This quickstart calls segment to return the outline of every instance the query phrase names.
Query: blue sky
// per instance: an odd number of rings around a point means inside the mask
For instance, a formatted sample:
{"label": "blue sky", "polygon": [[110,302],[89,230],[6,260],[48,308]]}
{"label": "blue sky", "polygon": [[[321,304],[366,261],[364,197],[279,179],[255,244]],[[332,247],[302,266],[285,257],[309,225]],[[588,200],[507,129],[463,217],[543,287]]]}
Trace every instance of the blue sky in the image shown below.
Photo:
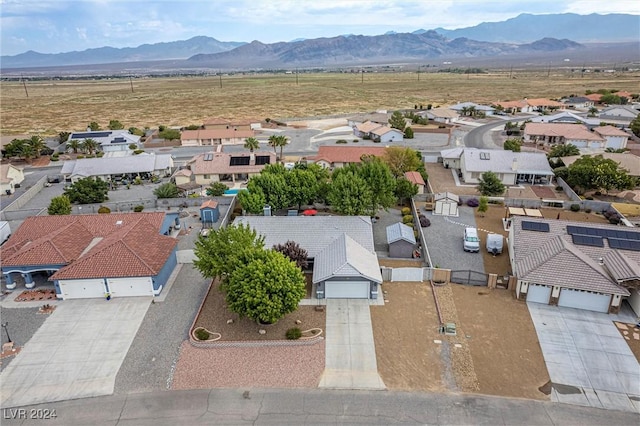
{"label": "blue sky", "polygon": [[304,38],[330,37],[342,34],[376,35],[389,31],[410,32],[420,28],[433,29],[440,27],[451,29],[473,26],[482,22],[502,21],[522,13],[542,14],[557,13],[623,13],[640,14],[640,2],[636,0],[426,0],[222,0],[157,0],[153,1],[97,0],[68,1],[64,0],[0,0],[1,55],[13,55],[30,50],[46,53],[56,53],[104,46],[121,47],[134,47],[141,44],[181,40],[200,35],[210,36],[222,41],[247,41],[257,40],[267,43]]}

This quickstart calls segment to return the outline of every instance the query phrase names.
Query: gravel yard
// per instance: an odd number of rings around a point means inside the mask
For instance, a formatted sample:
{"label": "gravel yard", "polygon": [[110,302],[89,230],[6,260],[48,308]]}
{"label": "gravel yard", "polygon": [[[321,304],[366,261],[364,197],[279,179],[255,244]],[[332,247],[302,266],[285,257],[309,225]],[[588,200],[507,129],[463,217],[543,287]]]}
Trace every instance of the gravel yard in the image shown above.
{"label": "gravel yard", "polygon": [[[7,330],[11,339],[14,343],[14,347],[23,347],[31,338],[49,316],[45,314],[38,314],[38,307],[34,308],[0,308],[0,315],[3,324],[7,322]],[[14,357],[13,356],[2,359],[0,366],[0,371],[4,370]],[[5,330],[0,330],[2,344],[8,342]]]}

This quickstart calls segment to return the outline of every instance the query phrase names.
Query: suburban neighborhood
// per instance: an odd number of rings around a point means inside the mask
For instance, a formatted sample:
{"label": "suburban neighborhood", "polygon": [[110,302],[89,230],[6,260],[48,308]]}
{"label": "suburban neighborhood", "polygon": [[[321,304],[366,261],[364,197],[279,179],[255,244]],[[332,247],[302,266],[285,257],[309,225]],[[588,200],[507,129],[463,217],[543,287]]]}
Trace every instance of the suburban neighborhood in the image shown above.
{"label": "suburban neighborhood", "polygon": [[470,100],[436,107],[361,112],[334,117],[285,120],[202,116],[202,124],[171,128],[125,130],[119,120],[111,120],[106,130],[93,121],[84,129],[68,129],[57,136],[23,135],[3,139],[1,172],[2,345],[0,401],[3,407],[22,407],[90,397],[160,391],[238,388],[248,400],[252,389],[388,390],[499,396],[634,413],[640,411],[640,98],[627,92],[628,105],[607,106],[591,95],[547,99],[532,97],[486,104]]}

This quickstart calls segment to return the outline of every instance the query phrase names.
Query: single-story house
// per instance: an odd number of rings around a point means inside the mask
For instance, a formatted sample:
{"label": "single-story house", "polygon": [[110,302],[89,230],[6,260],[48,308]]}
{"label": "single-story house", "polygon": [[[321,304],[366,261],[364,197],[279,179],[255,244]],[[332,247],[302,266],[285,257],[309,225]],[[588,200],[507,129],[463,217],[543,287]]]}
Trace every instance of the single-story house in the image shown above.
{"label": "single-story house", "polygon": [[370,136],[372,141],[377,142],[384,143],[384,144],[392,142],[402,142],[404,138],[404,133],[400,130],[387,126],[380,126],[370,132]]}
{"label": "single-story house", "polygon": [[94,139],[100,146],[101,150],[105,152],[124,151],[128,151],[130,150],[129,146],[133,144],[137,149],[141,147],[141,136],[133,135],[127,130],[104,130],[92,131],[88,128],[87,131],[81,132],[72,132],[66,142],[73,140],[77,140],[83,142],[87,139]]}
{"label": "single-story house", "polygon": [[53,281],[57,297],[61,299],[96,298],[109,294],[113,297],[136,296],[156,296],[160,294],[176,264],[177,239],[168,236],[173,227],[179,227],[179,213],[149,212],[136,213],[123,213],[28,217],[0,249],[2,260],[1,269],[8,289],[14,289],[17,285],[13,277],[17,274],[23,276],[27,289],[35,286],[33,275],[37,273],[49,275],[49,281]]}
{"label": "single-story house", "polygon": [[483,173],[491,171],[496,174],[499,180],[506,185],[514,185],[524,183],[547,183],[551,181],[554,174],[544,153],[532,152],[514,152],[507,150],[484,150],[466,147],[462,151],[460,159],[460,171],[462,175],[462,180],[467,183],[479,183],[479,179]]}
{"label": "single-story house", "polygon": [[344,298],[377,299],[382,277],[374,247],[372,224],[370,217],[360,216],[240,216],[235,219],[234,225],[240,224],[249,226],[265,238],[265,247],[270,248],[277,244],[283,244],[290,240],[295,242],[307,251],[310,266],[313,270],[314,295],[318,298]]}
{"label": "single-story house", "polygon": [[267,164],[276,164],[276,154],[270,151],[257,151],[253,153],[245,152],[232,153],[214,152],[203,153],[194,157],[186,163],[186,167],[190,170],[190,174],[182,169],[177,172],[173,175],[176,185],[180,186],[191,183],[202,186],[207,186],[213,182],[225,182],[234,183],[237,181],[247,181],[251,176],[259,174]]}
{"label": "single-story house", "polygon": [[589,130],[600,125],[600,121],[596,118],[592,118],[584,117],[573,112],[564,110],[555,114],[547,115],[543,115],[531,118],[529,121],[535,123],[566,123],[581,124],[585,125]]}
{"label": "single-story house", "polygon": [[132,179],[139,175],[144,174],[151,176],[166,177],[171,175],[174,165],[172,156],[169,154],[142,153],[138,155],[119,157],[87,158],[64,162],[61,172],[67,182],[73,182],[88,177],[101,178],[102,180],[109,181],[121,178]]}
{"label": "single-story house", "polygon": [[218,201],[211,199],[202,203],[200,207],[200,219],[203,224],[207,223],[211,224],[217,222],[219,218],[219,214]]}
{"label": "single-story house", "polygon": [[598,119],[602,122],[619,127],[628,127],[631,122],[639,115],[639,111],[628,105],[612,105],[600,111]]}
{"label": "single-story house", "polygon": [[363,123],[359,123],[353,127],[354,135],[362,138],[367,137],[371,137],[371,131],[386,125],[368,121]]}
{"label": "single-story house", "polygon": [[459,113],[458,111],[446,108],[436,108],[424,111],[421,115],[423,115],[427,118],[441,123],[450,123],[455,119],[459,118]]}
{"label": "single-story house", "polygon": [[255,133],[253,130],[229,129],[218,129],[216,128],[212,129],[186,130],[181,133],[181,146],[206,146],[221,145],[244,144],[246,139],[250,137],[255,137]]}
{"label": "single-story house", "polygon": [[410,172],[405,172],[404,175],[405,179],[412,183],[418,187],[418,194],[424,194],[426,184],[422,176],[419,172],[415,171],[408,171]]}
{"label": "single-story house", "polygon": [[571,108],[584,109],[588,109],[594,106],[595,102],[587,97],[579,96],[575,96],[562,99],[562,102],[566,107]]}
{"label": "single-story house", "polygon": [[517,278],[516,297],[527,301],[606,313],[618,313],[623,300],[639,288],[638,277],[640,270],[637,266],[640,262],[640,229],[601,224],[541,219],[513,216],[508,238],[509,254],[513,272]]}
{"label": "single-story house", "polygon": [[387,226],[386,230],[389,253],[389,257],[394,258],[412,258],[416,245],[416,240],[413,228],[403,223],[398,222],[394,224]]}
{"label": "single-story house", "polygon": [[517,101],[505,101],[495,102],[494,105],[502,107],[505,112],[510,113],[522,112],[526,113],[539,112],[543,112],[549,110],[554,110],[563,108],[565,105],[559,102],[544,98],[533,98],[535,99],[524,98],[523,100]]}
{"label": "single-story house", "polygon": [[448,169],[460,169],[460,159],[464,151],[464,147],[457,147],[455,148],[447,149],[440,152],[443,162],[443,166]]}
{"label": "single-story house", "polygon": [[20,185],[25,179],[22,167],[18,167],[12,164],[0,164],[0,193],[9,195],[15,192],[16,185]]}
{"label": "single-story house", "polygon": [[462,102],[449,107],[449,109],[454,111],[460,115],[464,116],[467,115],[473,115],[473,111],[474,113],[480,112],[488,116],[493,115],[496,109],[490,106],[478,104],[471,102]]}
{"label": "single-story house", "polygon": [[230,129],[240,131],[248,131],[257,129],[261,128],[261,120],[250,120],[246,119],[234,120],[229,120],[222,118],[213,117],[204,120],[203,127],[205,130],[218,129]]}
{"label": "single-story house", "polygon": [[458,196],[450,192],[443,192],[434,194],[433,202],[434,202],[433,214],[436,215],[453,216],[457,217],[459,214],[458,207],[460,200]]}
{"label": "single-story house", "polygon": [[337,146],[321,145],[318,149],[318,153],[314,156],[305,158],[308,163],[314,163],[318,164],[324,168],[332,169],[342,167],[349,164],[360,163],[363,156],[370,156],[383,157],[386,151],[386,147],[360,146]]}
{"label": "single-story house", "polygon": [[378,112],[372,113],[361,114],[347,118],[347,125],[352,128],[360,124],[364,123],[368,121],[380,125],[388,125],[389,115],[385,112]]}
{"label": "single-story house", "polygon": [[[591,155],[601,155],[603,158],[612,160],[619,164],[621,168],[627,170],[629,175],[636,177],[640,177],[640,157],[629,152],[621,153],[613,153],[603,152]],[[582,157],[582,155],[572,156],[562,157],[562,161],[567,167],[574,163],[578,159]]]}
{"label": "single-story house", "polygon": [[626,148],[629,137],[629,134],[622,130],[614,126],[608,125],[596,127],[592,130],[606,140],[604,146],[606,150],[606,148],[618,149],[622,149]]}
{"label": "single-story house", "polygon": [[596,133],[589,131],[586,126],[579,124],[557,123],[540,123],[530,122],[525,124],[524,135],[524,141],[528,142],[543,143],[547,145],[562,144],[572,144],[579,148],[602,149],[606,148],[606,139]]}

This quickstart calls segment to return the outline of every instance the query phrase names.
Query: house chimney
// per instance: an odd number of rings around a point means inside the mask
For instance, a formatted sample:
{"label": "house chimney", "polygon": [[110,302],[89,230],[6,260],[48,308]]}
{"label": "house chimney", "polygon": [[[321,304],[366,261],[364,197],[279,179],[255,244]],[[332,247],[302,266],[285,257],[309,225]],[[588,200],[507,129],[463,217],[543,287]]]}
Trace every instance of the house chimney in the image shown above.
{"label": "house chimney", "polygon": [[518,167],[517,158],[513,158],[512,163],[512,167],[511,165],[512,171],[517,171]]}

